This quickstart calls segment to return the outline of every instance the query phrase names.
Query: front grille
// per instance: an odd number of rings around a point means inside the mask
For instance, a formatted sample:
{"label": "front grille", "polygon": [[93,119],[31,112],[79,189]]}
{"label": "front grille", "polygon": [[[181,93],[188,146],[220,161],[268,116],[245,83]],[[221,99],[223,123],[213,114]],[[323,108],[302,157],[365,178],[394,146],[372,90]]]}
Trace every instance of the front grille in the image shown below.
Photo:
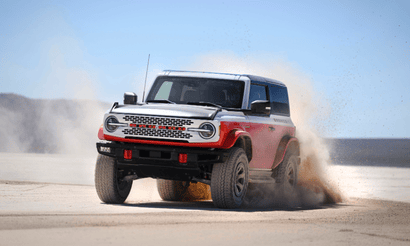
{"label": "front grille", "polygon": [[126,121],[131,121],[132,123],[139,124],[159,125],[164,126],[177,126],[181,127],[186,125],[187,126],[188,126],[194,123],[191,120],[187,119],[165,118],[163,117],[139,116],[129,116],[127,115],[122,118]]}
{"label": "front grille", "polygon": [[129,135],[141,136],[160,137],[174,138],[181,139],[191,139],[189,138],[193,136],[188,133],[184,133],[183,131],[166,130],[162,130],[142,128],[133,128],[129,129],[124,129],[123,132],[124,134]]}
{"label": "front grille", "polygon": [[185,139],[189,139],[193,136],[186,132],[186,126],[191,126],[194,122],[188,119],[165,118],[163,117],[139,116],[134,116],[128,115],[123,117],[124,120],[130,122],[130,127],[121,131],[126,135],[133,136],[156,137],[162,138]]}

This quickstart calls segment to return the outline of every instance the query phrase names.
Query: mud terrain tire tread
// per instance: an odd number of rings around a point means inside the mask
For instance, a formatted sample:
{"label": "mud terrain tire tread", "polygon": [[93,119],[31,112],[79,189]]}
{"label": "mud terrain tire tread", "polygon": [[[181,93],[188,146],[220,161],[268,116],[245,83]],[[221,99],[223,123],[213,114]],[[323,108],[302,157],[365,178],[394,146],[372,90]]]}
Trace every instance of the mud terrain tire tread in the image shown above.
{"label": "mud terrain tire tread", "polygon": [[122,187],[118,184],[117,173],[117,166],[114,158],[99,154],[97,158],[95,172],[95,185],[97,193],[101,201],[111,204],[119,204],[124,203],[130,192],[132,185],[132,181],[130,181],[121,185]]}
{"label": "mud terrain tire tread", "polygon": [[294,172],[295,172],[293,188],[297,185],[298,170],[298,166],[297,159],[296,160],[293,158],[297,158],[297,154],[293,151],[290,150],[285,153],[285,156],[282,162],[277,168],[276,178],[276,183],[284,184],[287,178],[287,174],[288,168],[289,165],[293,165]]}
{"label": "mud terrain tire tread", "polygon": [[[223,163],[214,164],[212,172],[211,185],[211,193],[213,202],[216,207],[221,208],[235,209],[240,207],[245,197],[248,184],[249,177],[248,164],[248,160],[245,151],[241,148],[235,147],[231,149],[227,162]],[[243,188],[243,192],[241,196],[236,196],[234,191],[235,173],[239,163],[244,163],[244,170],[245,180]]]}

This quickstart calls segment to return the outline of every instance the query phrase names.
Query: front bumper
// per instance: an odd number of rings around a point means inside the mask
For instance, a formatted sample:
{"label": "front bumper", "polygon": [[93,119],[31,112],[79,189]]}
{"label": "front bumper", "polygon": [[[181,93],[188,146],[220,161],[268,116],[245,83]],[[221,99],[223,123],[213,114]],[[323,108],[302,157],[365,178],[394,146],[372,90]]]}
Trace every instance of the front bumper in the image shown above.
{"label": "front bumper", "polygon": [[[190,148],[184,147],[163,146],[140,144],[117,142],[97,142],[97,149],[100,154],[115,158],[118,167],[136,173],[141,177],[163,178],[172,179],[182,179],[186,180],[189,177],[202,176],[209,168],[212,164],[225,162],[228,158],[229,152],[225,150],[217,149]],[[179,154],[187,154],[186,163],[180,163],[179,158]],[[132,157],[128,159],[124,157],[124,150],[132,152]]]}

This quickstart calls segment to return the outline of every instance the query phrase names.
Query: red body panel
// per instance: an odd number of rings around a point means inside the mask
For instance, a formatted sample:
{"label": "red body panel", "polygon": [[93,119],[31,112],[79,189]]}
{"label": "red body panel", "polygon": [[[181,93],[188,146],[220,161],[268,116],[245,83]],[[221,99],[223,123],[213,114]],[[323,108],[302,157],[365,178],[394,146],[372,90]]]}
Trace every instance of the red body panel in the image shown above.
{"label": "red body panel", "polygon": [[249,165],[250,168],[270,169],[274,162],[279,143],[283,137],[287,135],[294,136],[295,132],[295,128],[293,127],[284,126],[267,124],[255,123],[249,123],[248,133],[250,133],[252,141],[253,157]]}
{"label": "red body panel", "polygon": [[105,140],[103,130],[103,125],[101,125],[98,132],[98,138],[101,140]]}

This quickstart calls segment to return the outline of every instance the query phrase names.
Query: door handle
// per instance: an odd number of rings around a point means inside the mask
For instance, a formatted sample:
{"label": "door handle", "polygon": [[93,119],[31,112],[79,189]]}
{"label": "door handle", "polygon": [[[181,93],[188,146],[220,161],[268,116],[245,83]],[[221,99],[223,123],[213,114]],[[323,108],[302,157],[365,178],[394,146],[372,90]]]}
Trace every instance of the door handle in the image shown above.
{"label": "door handle", "polygon": [[273,127],[269,127],[269,131],[273,132],[274,130],[275,132],[275,128]]}

